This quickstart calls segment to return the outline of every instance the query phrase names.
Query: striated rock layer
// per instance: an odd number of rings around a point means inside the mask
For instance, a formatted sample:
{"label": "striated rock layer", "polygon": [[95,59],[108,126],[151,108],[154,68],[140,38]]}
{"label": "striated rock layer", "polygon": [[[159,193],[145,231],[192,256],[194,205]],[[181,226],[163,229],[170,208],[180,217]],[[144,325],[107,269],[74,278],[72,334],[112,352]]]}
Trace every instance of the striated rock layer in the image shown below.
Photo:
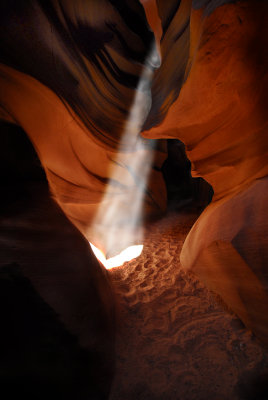
{"label": "striated rock layer", "polygon": [[268,122],[266,110],[268,105],[267,89],[268,85],[268,27],[267,23],[268,9],[267,2],[240,1],[233,4],[221,4],[215,8],[212,1],[205,6],[199,2],[194,2],[190,17],[190,42],[188,63],[185,72],[185,80],[179,95],[170,108],[164,121],[158,126],[144,133],[146,138],[177,138],[185,142],[187,155],[192,163],[192,175],[202,177],[213,186],[214,194],[213,200],[194,225],[186,239],[180,256],[182,265],[186,270],[196,273],[211,289],[217,292],[242,320],[262,340],[268,344],[268,312],[267,239],[268,227],[266,215],[267,179],[267,128]]}
{"label": "striated rock layer", "polygon": [[[154,213],[165,207],[165,190],[159,167],[163,160],[163,152],[152,167],[151,180],[147,186],[139,185],[139,178],[143,173],[142,167],[132,172],[127,159],[143,126],[145,138],[177,138],[185,143],[187,154],[192,164],[192,176],[203,178],[212,185],[214,192],[213,200],[195,224],[185,241],[181,255],[183,268],[198,274],[209,287],[217,292],[242,320],[264,342],[268,343],[267,244],[267,220],[265,216],[265,201],[267,194],[267,128],[268,6],[266,1],[196,0],[158,0],[154,3],[145,2],[148,19],[156,33],[155,40],[149,28],[143,6],[136,0],[125,1],[103,0],[97,2],[73,1],[35,1],[28,3],[3,1],[0,9],[2,33],[1,44],[0,92],[1,118],[20,125],[29,136],[35,147],[46,172],[52,193],[68,217],[89,240],[93,236],[89,227],[106,190],[111,166],[125,171],[125,178],[112,181],[112,198],[117,197],[122,210],[127,210],[130,202],[125,196],[130,190],[142,188],[145,194],[146,213]],[[139,120],[133,129],[129,119],[137,94],[141,100]],[[126,126],[132,133],[130,143],[124,143],[117,160],[115,154]],[[136,153],[148,151],[148,141]],[[141,87],[138,82],[144,77]],[[158,47],[160,56],[154,51]]]}
{"label": "striated rock layer", "polygon": [[[136,147],[137,137],[151,104],[150,83],[152,72],[159,64],[153,34],[148,26],[142,5],[136,0],[127,4],[123,1],[104,0],[96,2],[72,1],[53,1],[43,2],[37,0],[27,4],[3,2],[0,8],[2,30],[1,35],[0,54],[0,117],[22,127],[34,145],[46,173],[52,194],[67,216],[87,238],[102,247],[106,244],[90,228],[109,183],[110,193],[103,210],[108,209],[111,202],[117,202],[121,214],[127,215],[130,204],[129,193],[134,190],[143,192],[145,197],[145,215],[161,213],[165,207],[165,185],[159,170],[165,157],[165,151],[155,151],[148,181],[145,188],[142,179],[143,169],[137,164],[134,169],[128,160],[132,158],[146,158],[152,151],[150,142],[142,139]],[[131,109],[138,95],[141,103],[136,120],[132,121]],[[110,179],[112,169],[116,170],[114,179]],[[126,133],[129,139],[123,140]]]}

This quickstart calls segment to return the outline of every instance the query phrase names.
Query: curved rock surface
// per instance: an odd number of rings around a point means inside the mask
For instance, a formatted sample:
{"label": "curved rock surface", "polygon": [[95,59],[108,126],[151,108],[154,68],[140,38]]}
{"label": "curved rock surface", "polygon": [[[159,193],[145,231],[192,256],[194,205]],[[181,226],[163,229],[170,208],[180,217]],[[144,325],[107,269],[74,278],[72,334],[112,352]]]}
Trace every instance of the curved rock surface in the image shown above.
{"label": "curved rock surface", "polygon": [[[143,173],[141,167],[132,172],[127,161],[140,130],[144,127],[143,137],[151,139],[178,138],[185,144],[188,157],[192,164],[192,176],[203,178],[212,185],[214,192],[213,200],[193,226],[185,241],[180,258],[184,269],[195,273],[230,306],[242,320],[263,342],[268,343],[267,219],[265,213],[265,200],[267,196],[267,133],[268,6],[266,1],[188,0],[155,1],[154,14],[157,6],[160,22],[155,14],[149,22],[156,31],[156,42],[149,28],[142,5],[136,0],[126,1],[102,0],[97,2],[71,1],[35,1],[28,3],[3,1],[0,9],[2,32],[0,80],[1,84],[1,118],[20,125],[28,134],[37,151],[46,173],[52,193],[68,217],[89,240],[92,236],[89,226],[106,189],[112,165],[127,172],[126,178],[112,183],[112,196],[118,196],[122,211],[129,205],[124,196],[132,187],[139,189],[139,178]],[[153,166],[150,184],[144,189],[148,214],[165,207],[164,185],[159,169],[163,159],[163,152]],[[138,93],[141,101],[139,120],[132,131],[129,122],[130,111]],[[115,159],[116,150],[126,126],[130,128],[132,140],[120,149],[119,159]],[[142,144],[142,148],[134,151],[148,152],[148,145]],[[161,53],[159,58],[155,50],[158,45]],[[150,3],[145,10],[150,17]],[[144,76],[141,88],[137,83]]]}
{"label": "curved rock surface", "polygon": [[[129,160],[134,159],[150,160],[152,151],[150,141],[140,140],[139,146],[135,147],[140,128],[148,113],[151,104],[150,81],[152,72],[159,64],[157,53],[150,49],[155,47],[154,35],[148,26],[142,5],[136,0],[131,2],[106,0],[97,2],[71,1],[36,1],[27,4],[3,2],[0,9],[2,30],[0,50],[1,117],[22,127],[34,145],[46,173],[52,194],[67,216],[90,241],[107,251],[102,236],[92,232],[91,227],[109,183],[109,195],[102,207],[103,214],[109,208],[111,201],[118,204],[117,208],[125,218],[119,224],[127,223],[127,214],[131,214],[131,199],[129,193],[135,191],[145,196],[145,215],[160,214],[165,208],[165,185],[159,170],[165,158],[165,152],[155,150],[148,180],[144,188],[143,177],[144,170],[137,164],[133,167]],[[130,111],[137,98],[140,104],[134,122]],[[111,169],[115,176],[111,179]]]}
{"label": "curved rock surface", "polygon": [[195,273],[204,280],[209,287],[219,293],[225,301],[255,333],[263,341],[268,342],[268,320],[267,235],[268,227],[265,208],[267,193],[267,115],[266,111],[268,104],[267,91],[268,83],[267,40],[268,36],[267,25],[268,8],[265,1],[257,2],[243,1],[222,5],[216,8],[212,1],[199,10],[202,2],[194,2],[190,19],[190,46],[188,63],[185,72],[185,81],[178,97],[170,108],[164,122],[143,134],[148,138],[177,138],[185,142],[187,155],[192,164],[192,175],[202,177],[213,186],[214,194],[213,200],[194,225],[185,241],[181,255],[181,261],[184,268]]}

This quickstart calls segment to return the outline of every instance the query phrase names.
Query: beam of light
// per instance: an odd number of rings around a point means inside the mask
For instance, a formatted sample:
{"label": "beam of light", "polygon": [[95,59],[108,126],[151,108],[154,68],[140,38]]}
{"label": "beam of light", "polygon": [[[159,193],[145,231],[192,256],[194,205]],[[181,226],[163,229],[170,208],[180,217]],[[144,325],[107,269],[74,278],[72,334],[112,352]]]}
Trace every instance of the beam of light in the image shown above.
{"label": "beam of light", "polygon": [[[97,256],[104,265],[109,265],[110,269],[122,260],[122,252],[126,257],[126,252],[120,250],[135,247],[141,254],[142,246],[132,246],[133,244],[142,243],[143,239],[142,218],[144,196],[147,189],[147,182],[153,159],[154,145],[154,141],[147,141],[140,136],[141,129],[151,107],[151,82],[154,69],[160,66],[160,60],[155,43],[149,53],[137,87],[136,94],[124,130],[118,150],[113,160],[111,160],[110,179],[101,203],[98,209],[96,217],[91,228],[97,238],[96,243],[100,242],[103,251],[97,250]],[[119,253],[118,258],[106,259]],[[97,249],[94,245],[93,249]],[[131,149],[126,151],[126,148]]]}

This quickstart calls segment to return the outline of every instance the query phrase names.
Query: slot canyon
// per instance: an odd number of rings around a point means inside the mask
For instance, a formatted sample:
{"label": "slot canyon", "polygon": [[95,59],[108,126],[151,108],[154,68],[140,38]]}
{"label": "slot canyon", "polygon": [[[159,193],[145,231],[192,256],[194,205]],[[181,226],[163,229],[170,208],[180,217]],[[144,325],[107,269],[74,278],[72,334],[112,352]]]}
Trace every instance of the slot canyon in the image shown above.
{"label": "slot canyon", "polygon": [[[268,1],[260,0],[2,0],[0,4],[1,35],[0,48],[0,172],[1,181],[0,214],[0,339],[0,399],[9,400],[25,397],[29,400],[61,399],[72,400],[268,400],[268,222],[266,210],[267,197],[268,99]],[[127,254],[125,260],[115,263],[119,254]]]}

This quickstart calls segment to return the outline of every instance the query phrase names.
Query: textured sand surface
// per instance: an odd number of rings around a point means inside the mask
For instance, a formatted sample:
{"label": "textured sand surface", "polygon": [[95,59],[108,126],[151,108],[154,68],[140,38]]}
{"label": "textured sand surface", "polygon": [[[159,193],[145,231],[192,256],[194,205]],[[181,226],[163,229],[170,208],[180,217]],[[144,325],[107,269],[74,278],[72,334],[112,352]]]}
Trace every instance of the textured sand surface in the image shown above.
{"label": "textured sand surface", "polygon": [[265,384],[268,366],[268,353],[254,337],[227,308],[194,277],[185,273],[180,267],[179,256],[182,244],[196,216],[192,214],[182,215],[172,215],[146,229],[144,251],[138,259],[125,264],[121,267],[112,269],[110,273],[118,303],[118,326],[116,350],[116,373],[110,400],[179,400],[210,400],[268,399]]}

